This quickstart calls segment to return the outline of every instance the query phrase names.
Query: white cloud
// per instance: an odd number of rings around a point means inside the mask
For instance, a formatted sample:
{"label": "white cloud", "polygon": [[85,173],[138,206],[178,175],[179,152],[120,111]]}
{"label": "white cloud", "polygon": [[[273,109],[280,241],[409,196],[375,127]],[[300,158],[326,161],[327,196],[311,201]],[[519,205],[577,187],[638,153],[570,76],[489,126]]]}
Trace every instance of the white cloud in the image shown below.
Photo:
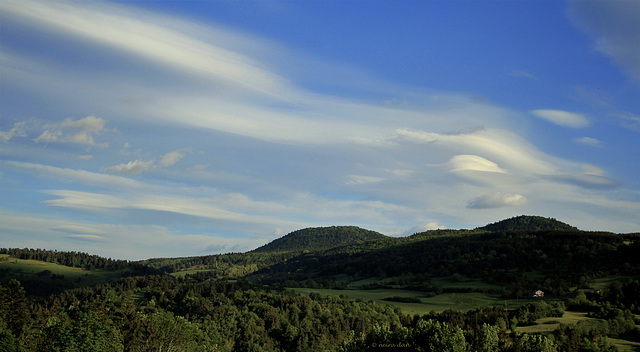
{"label": "white cloud", "polygon": [[582,173],[566,174],[556,175],[550,176],[550,178],[556,180],[576,185],[584,188],[597,189],[608,189],[618,187],[620,184],[620,182],[605,176],[588,172]]}
{"label": "white cloud", "polygon": [[207,169],[210,166],[207,164],[197,164],[190,167],[186,170],[188,171],[193,172],[201,172]]}
{"label": "white cloud", "polygon": [[102,169],[103,172],[114,174],[121,174],[134,175],[160,168],[166,168],[174,165],[185,156],[185,149],[180,149],[167,153],[157,162],[154,160],[136,160],[116,165]]}
{"label": "white cloud", "polygon": [[121,189],[124,188],[141,187],[142,184],[134,180],[124,177],[91,172],[90,171],[56,167],[40,164],[10,161],[0,161],[0,164],[15,169],[30,172],[40,177],[52,178],[64,182],[78,182],[87,185],[102,187],[112,187]]}
{"label": "white cloud", "polygon": [[355,175],[349,175],[347,176],[347,180],[345,183],[348,185],[357,185],[375,183],[380,182],[385,180],[385,178],[377,177],[373,176]]}
{"label": "white cloud", "polygon": [[608,189],[620,186],[619,182],[606,176],[605,171],[597,166],[589,164],[581,164],[580,168],[583,172],[568,174],[551,175],[550,178],[575,185],[585,188],[596,189]]}
{"label": "white cloud", "polygon": [[184,152],[180,150],[176,150],[168,153],[164,155],[158,163],[159,168],[160,167],[169,167],[175,164],[186,155],[185,154]]}
{"label": "white cloud", "polygon": [[598,148],[603,148],[604,146],[603,142],[595,138],[589,137],[581,137],[579,138],[575,138],[572,140],[576,143],[585,145]]}
{"label": "white cloud", "polygon": [[418,233],[426,232],[426,231],[442,229],[446,229],[447,227],[436,222],[429,222],[427,223],[415,226],[405,231],[402,235],[405,236],[409,236]]}
{"label": "white cloud", "polygon": [[640,80],[640,31],[640,2],[636,1],[588,1],[570,0],[569,5],[569,15],[576,25],[595,37],[597,49],[611,58],[631,76],[636,80]]}
{"label": "white cloud", "polygon": [[497,208],[501,207],[522,206],[528,203],[527,198],[519,194],[508,194],[496,193],[481,196],[473,199],[468,202],[467,208],[474,209]]}
{"label": "white cloud", "polygon": [[536,116],[561,126],[575,128],[581,128],[586,127],[590,125],[589,119],[585,116],[581,114],[566,111],[549,109],[540,109],[536,110],[532,110],[531,113]]}
{"label": "white cloud", "polygon": [[[269,225],[291,225],[292,222],[267,215],[252,215],[249,211],[241,212],[226,210],[225,198],[204,198],[154,194],[154,191],[124,194],[104,194],[92,192],[85,192],[66,190],[52,190],[45,192],[60,198],[42,201],[49,206],[86,210],[98,212],[121,209],[129,210],[133,209],[171,213],[209,219],[229,221],[233,222]],[[277,202],[271,206],[275,209]]]}
{"label": "white cloud", "polygon": [[594,165],[588,164],[583,164],[579,167],[584,171],[585,174],[589,174],[593,175],[604,176],[606,172],[602,169]]}
{"label": "white cloud", "polygon": [[37,143],[75,143],[96,146],[103,148],[108,146],[108,143],[97,144],[92,137],[95,135],[99,135],[104,129],[106,122],[104,119],[93,116],[89,116],[75,121],[69,118],[65,119],[61,123],[49,124],[45,125],[45,129],[40,136],[33,140]]}
{"label": "white cloud", "polygon": [[536,80],[538,80],[538,77],[529,72],[520,70],[513,70],[512,72],[511,70],[511,75],[515,77],[522,77],[531,79]]}
{"label": "white cloud", "polygon": [[80,234],[71,234],[73,235],[68,235],[65,237],[72,239],[76,239],[88,241],[105,241],[106,239],[105,237],[96,235]]}
{"label": "white cloud", "polygon": [[58,231],[60,232],[67,233],[84,234],[88,234],[103,237],[100,235],[105,235],[104,231],[99,229],[94,226],[86,225],[72,224],[59,225],[61,226],[50,227],[50,230]]}
{"label": "white cloud", "polygon": [[7,131],[0,131],[0,139],[4,141],[4,142],[8,142],[10,140],[14,137],[24,137],[26,136],[27,126],[27,121],[19,121],[14,124],[12,128]]}
{"label": "white cloud", "polygon": [[635,131],[640,131],[640,115],[638,115],[630,113],[618,113],[620,114],[616,114],[616,116],[621,122],[622,126],[630,130]]}
{"label": "white cloud", "polygon": [[135,8],[95,2],[84,3],[59,1],[54,3],[46,1],[31,1],[27,2],[7,0],[0,3],[0,9],[74,35],[91,39],[117,49],[138,55],[162,64],[183,69],[197,75],[203,75],[229,83],[236,86],[250,89],[272,96],[277,92],[283,90],[283,79],[262,68],[262,64],[245,55],[238,53],[239,43],[248,43],[255,44],[254,50],[262,45],[247,36],[243,36],[227,31],[211,29],[207,34],[207,42],[197,38],[193,35],[203,29],[196,24],[143,11]]}
{"label": "white cloud", "polygon": [[108,173],[115,174],[120,174],[135,175],[154,169],[156,166],[154,160],[145,161],[141,160],[136,160],[126,163],[120,164],[105,168],[101,171]]}
{"label": "white cloud", "polygon": [[[183,228],[198,223],[212,232],[240,228],[243,232],[273,236],[303,227],[341,224],[354,225],[399,234],[412,224],[431,221],[423,226],[438,228],[440,223],[483,225],[481,214],[511,214],[514,205],[526,213],[546,212],[553,217],[586,207],[581,197],[591,196],[588,206],[607,201],[618,184],[595,167],[580,167],[580,163],[546,154],[522,136],[528,135],[527,116],[465,94],[427,91],[380,82],[354,69],[321,62],[323,70],[311,70],[300,53],[283,53],[279,46],[230,31],[147,13],[118,3],[46,1],[17,2],[5,1],[0,6],[18,22],[26,18],[35,23],[33,33],[45,28],[72,45],[89,43],[97,49],[93,54],[118,57],[108,71],[98,67],[80,72],[68,66],[73,54],[57,62],[26,57],[11,62],[14,72],[0,65],[7,82],[19,82],[25,88],[83,112],[94,112],[123,128],[122,138],[108,141],[123,148],[124,155],[138,155],[116,160],[109,149],[97,151],[90,163],[108,174],[36,164],[0,162],[11,169],[65,183],[32,186],[55,190],[44,204],[57,207],[56,214],[96,213],[123,223],[139,223],[140,237],[153,242],[152,224],[175,221],[176,231],[159,226],[153,228],[163,245],[179,243],[181,233],[193,250],[236,250],[232,240],[191,235]],[[68,119],[37,131],[41,141],[87,144],[103,142],[96,137],[108,130],[96,120],[76,121]],[[556,110],[536,110],[558,125],[581,127],[590,124],[587,116]],[[321,79],[324,87],[350,87],[347,97],[309,91]],[[185,167],[153,174],[152,180],[145,184],[126,177],[178,164]],[[41,144],[31,148],[52,153],[51,163],[80,164],[75,158],[63,158]],[[76,235],[112,236],[129,245],[139,240],[98,233],[71,232]],[[561,192],[568,192],[570,207],[560,208]],[[623,120],[637,127],[640,119],[632,115]],[[135,226],[118,227],[133,237]],[[8,171],[3,180],[22,181]],[[534,78],[527,71],[513,72],[516,76]],[[9,130],[0,135],[7,140],[17,135]],[[594,140],[576,139],[577,143],[597,144]],[[633,221],[627,219],[623,228],[633,228]],[[249,241],[236,248],[249,248]],[[167,248],[153,247],[164,254]],[[556,203],[547,207],[548,198]]]}
{"label": "white cloud", "polygon": [[[465,133],[443,134],[421,131],[398,130],[396,140],[400,141],[404,140],[421,144],[428,144],[435,150],[442,150],[448,153],[463,154],[470,154],[488,160],[488,163],[473,157],[463,157],[459,159],[461,167],[469,167],[473,162],[478,169],[487,168],[496,172],[500,172],[500,170],[512,172],[516,170],[522,172],[543,174],[552,173],[558,168],[553,163],[562,163],[562,161],[545,154],[522,138],[506,130],[484,128]],[[497,167],[498,163],[504,167]],[[496,163],[495,167],[490,163]]]}
{"label": "white cloud", "polygon": [[502,169],[495,163],[482,157],[475,155],[457,155],[449,160],[448,164],[451,172],[468,171],[493,172],[498,173],[504,173],[506,172]]}
{"label": "white cloud", "polygon": [[174,231],[162,226],[152,225],[132,225],[101,223],[93,223],[41,216],[36,214],[26,215],[19,213],[0,210],[0,229],[3,234],[3,245],[9,247],[21,247],[25,245],[24,236],[30,236],[33,247],[71,251],[81,251],[113,258],[133,260],[139,260],[156,257],[169,257],[212,254],[228,252],[243,252],[254,249],[266,243],[265,239],[225,237],[213,234],[187,234]]}

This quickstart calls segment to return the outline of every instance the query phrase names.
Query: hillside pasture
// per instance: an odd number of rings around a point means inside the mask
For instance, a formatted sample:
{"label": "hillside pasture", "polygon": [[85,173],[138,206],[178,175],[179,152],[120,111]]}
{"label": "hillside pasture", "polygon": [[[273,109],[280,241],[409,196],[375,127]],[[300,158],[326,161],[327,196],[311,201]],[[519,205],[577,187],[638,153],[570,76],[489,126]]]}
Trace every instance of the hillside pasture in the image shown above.
{"label": "hillside pasture", "polygon": [[[417,314],[419,315],[426,314],[432,311],[439,312],[449,309],[454,309],[462,311],[467,311],[483,307],[499,306],[508,308],[509,310],[530,302],[529,300],[505,300],[496,295],[475,292],[463,293],[445,293],[429,297],[428,298],[424,292],[400,289],[375,289],[371,290],[353,289],[342,290],[330,289],[294,288],[293,290],[298,293],[307,295],[313,292],[325,296],[346,296],[351,300],[373,301],[379,304],[390,304],[399,307],[403,313],[412,315]],[[412,303],[388,301],[383,299],[396,296],[399,297],[418,298],[423,303]]]}
{"label": "hillside pasture", "polygon": [[574,324],[581,320],[590,319],[594,319],[588,317],[586,312],[565,311],[562,317],[553,317],[543,318],[536,320],[536,325],[526,326],[518,326],[516,331],[523,333],[534,333],[538,334],[543,333],[549,333],[556,329],[561,323],[568,324]]}
{"label": "hillside pasture", "polygon": [[58,291],[71,288],[94,286],[115,280],[121,277],[124,271],[88,270],[35,260],[27,260],[10,257],[5,254],[0,255],[0,282],[5,282],[12,278],[18,279],[29,292],[40,287],[45,291]]}
{"label": "hillside pasture", "polygon": [[[535,325],[527,326],[517,326],[517,333],[540,334],[548,334],[553,332],[561,324],[572,325],[582,320],[595,319],[588,317],[586,312],[569,311],[565,311],[562,317],[552,317],[537,319]],[[617,338],[607,337],[608,341],[613,345],[617,347],[619,351],[623,352],[640,351],[640,343],[638,342]]]}

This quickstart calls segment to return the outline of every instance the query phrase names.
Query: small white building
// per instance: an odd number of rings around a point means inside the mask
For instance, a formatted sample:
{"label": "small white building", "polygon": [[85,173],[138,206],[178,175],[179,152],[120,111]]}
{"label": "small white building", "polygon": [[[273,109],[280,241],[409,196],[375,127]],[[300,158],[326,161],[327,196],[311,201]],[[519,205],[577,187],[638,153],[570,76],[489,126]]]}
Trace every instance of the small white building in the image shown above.
{"label": "small white building", "polygon": [[544,297],[544,292],[541,290],[535,290],[530,293],[530,297],[533,298],[539,298]]}

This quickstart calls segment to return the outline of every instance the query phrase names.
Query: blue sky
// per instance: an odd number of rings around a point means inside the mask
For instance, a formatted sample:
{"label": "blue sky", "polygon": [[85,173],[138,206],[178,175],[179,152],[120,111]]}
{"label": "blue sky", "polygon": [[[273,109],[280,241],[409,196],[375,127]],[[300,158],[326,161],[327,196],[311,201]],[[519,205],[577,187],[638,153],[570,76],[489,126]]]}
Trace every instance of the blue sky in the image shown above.
{"label": "blue sky", "polygon": [[297,229],[313,226],[356,225],[394,237],[437,228],[472,228],[521,214],[554,217],[585,230],[640,232],[640,21],[640,4],[636,1],[244,1],[5,1],[0,2],[0,220],[1,246],[74,250],[123,259],[188,256],[250,250]]}

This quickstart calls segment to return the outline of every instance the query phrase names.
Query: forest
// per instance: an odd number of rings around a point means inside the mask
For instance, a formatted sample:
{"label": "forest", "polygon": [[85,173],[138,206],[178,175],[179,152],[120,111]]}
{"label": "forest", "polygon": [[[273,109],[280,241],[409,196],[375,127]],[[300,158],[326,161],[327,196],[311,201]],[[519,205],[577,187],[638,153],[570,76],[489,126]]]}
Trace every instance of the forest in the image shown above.
{"label": "forest", "polygon": [[[524,217],[472,230],[436,230],[401,238],[392,238],[355,227],[333,227],[301,230],[285,236],[286,241],[275,241],[258,251],[189,258],[160,258],[137,262],[119,261],[76,252],[62,252],[37,249],[0,249],[0,351],[439,351],[610,351],[639,349],[640,341],[639,319],[640,309],[640,262],[637,257],[640,235],[581,231],[552,219]],[[414,314],[403,313],[402,304],[425,305],[428,297],[457,294],[460,298],[477,291],[519,304],[482,304],[466,309],[434,309]],[[75,267],[78,272],[103,280],[94,285],[68,276],[51,280],[64,267]],[[367,290],[389,292],[388,297],[379,301],[348,297]],[[53,292],[46,285],[67,280],[71,287]],[[530,298],[531,290],[544,290],[544,298]],[[307,287],[310,293],[301,293],[296,287]],[[329,288],[341,294],[322,294]],[[327,245],[340,236],[338,246]],[[405,292],[414,292],[419,296],[407,297]],[[29,272],[31,263],[41,265]],[[581,316],[573,322],[566,316]],[[451,287],[440,285],[452,281]],[[25,286],[20,279],[31,282]]]}

